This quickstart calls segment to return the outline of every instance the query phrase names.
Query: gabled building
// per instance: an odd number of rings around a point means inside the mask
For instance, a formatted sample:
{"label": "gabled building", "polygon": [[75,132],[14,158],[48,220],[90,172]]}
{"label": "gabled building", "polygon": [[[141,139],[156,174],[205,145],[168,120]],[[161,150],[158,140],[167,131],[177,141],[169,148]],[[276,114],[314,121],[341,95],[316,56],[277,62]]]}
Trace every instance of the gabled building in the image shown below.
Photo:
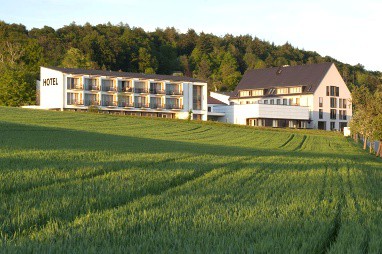
{"label": "gabled building", "polygon": [[129,115],[149,116],[157,117],[187,119],[191,113],[192,119],[199,120],[207,120],[207,84],[203,81],[191,78],[176,76],[118,72],[95,70],[76,69],[55,67],[41,67],[40,78],[40,108],[47,109],[74,110],[87,110],[91,107],[96,107],[100,110],[110,113],[119,113]]}
{"label": "gabled building", "polygon": [[347,126],[352,115],[351,94],[336,67],[333,63],[322,63],[297,66],[288,66],[251,70],[247,71],[231,96],[227,99],[224,94],[215,93],[211,93],[212,97],[223,102],[225,105],[214,105],[210,106],[211,112],[224,114],[224,116],[215,117],[218,121],[255,126],[286,127],[299,128],[308,128],[328,130],[341,130]]}

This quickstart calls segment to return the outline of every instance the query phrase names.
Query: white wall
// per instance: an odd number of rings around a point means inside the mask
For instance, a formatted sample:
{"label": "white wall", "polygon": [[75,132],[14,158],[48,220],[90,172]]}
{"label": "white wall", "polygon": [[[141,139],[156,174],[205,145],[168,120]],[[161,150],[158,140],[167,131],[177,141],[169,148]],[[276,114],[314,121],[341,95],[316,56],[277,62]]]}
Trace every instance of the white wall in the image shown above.
{"label": "white wall", "polygon": [[64,76],[61,72],[50,69],[41,66],[40,71],[40,104],[41,108],[51,108],[53,109],[58,108],[63,110],[64,106]]}
{"label": "white wall", "polygon": [[303,120],[309,120],[309,107],[295,106],[274,105],[264,104],[237,104],[235,105],[223,105],[214,107],[214,112],[221,113],[225,113],[225,116],[218,119],[223,122],[245,125],[247,118],[269,118],[280,119]]}
{"label": "white wall", "polygon": [[[339,122],[349,122],[351,118],[352,114],[352,108],[350,100],[351,98],[351,94],[347,86],[334,64],[333,64],[314,93],[313,112],[313,116],[312,120],[311,128],[318,128],[318,121],[326,121],[326,130],[330,130],[330,122],[335,122],[335,128],[339,130]],[[339,97],[334,97],[337,98],[337,106],[336,108],[337,112],[337,120],[330,119],[330,100],[331,96],[326,96],[326,86],[339,86]],[[323,109],[323,119],[319,119],[319,97],[323,97],[323,107],[320,108]],[[347,107],[346,109],[338,107],[339,99],[347,99]],[[339,110],[346,110],[347,116],[347,120],[339,120]]]}

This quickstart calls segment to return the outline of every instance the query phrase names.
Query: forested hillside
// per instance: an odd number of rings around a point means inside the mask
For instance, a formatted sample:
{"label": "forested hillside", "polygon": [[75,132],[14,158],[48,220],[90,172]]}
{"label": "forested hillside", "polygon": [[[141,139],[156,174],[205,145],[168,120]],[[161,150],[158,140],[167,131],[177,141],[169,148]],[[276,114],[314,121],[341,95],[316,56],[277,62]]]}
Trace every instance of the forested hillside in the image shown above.
{"label": "forested hillside", "polygon": [[58,66],[80,68],[91,68],[145,73],[172,74],[190,76],[208,81],[209,89],[222,91],[234,89],[244,72],[249,69],[275,66],[304,64],[324,62],[335,62],[345,80],[350,88],[364,84],[373,92],[381,83],[381,72],[373,72],[365,70],[361,64],[354,66],[340,62],[328,56],[324,57],[315,52],[302,50],[294,47],[288,43],[280,46],[248,35],[235,36],[227,34],[223,37],[202,33],[198,34],[192,28],[185,33],[178,32],[175,28],[158,29],[152,32],[147,32],[141,28],[130,27],[126,24],[113,25],[109,23],[94,26],[89,24],[83,26],[73,23],[56,30],[48,26],[29,30],[22,24],[10,24],[0,21],[0,105],[19,105],[33,103],[35,99],[35,81],[39,76],[39,66]]}

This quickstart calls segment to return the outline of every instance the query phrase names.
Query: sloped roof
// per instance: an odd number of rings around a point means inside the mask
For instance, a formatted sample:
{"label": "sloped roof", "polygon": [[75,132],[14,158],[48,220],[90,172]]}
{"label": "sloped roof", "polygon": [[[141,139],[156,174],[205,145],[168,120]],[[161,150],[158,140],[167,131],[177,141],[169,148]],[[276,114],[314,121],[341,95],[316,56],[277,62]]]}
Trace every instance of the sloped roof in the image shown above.
{"label": "sloped roof", "polygon": [[318,64],[313,64],[296,66],[276,67],[261,69],[250,70],[246,72],[236,88],[235,91],[250,89],[262,89],[279,87],[298,86],[303,86],[312,87],[309,91],[313,93],[321,82],[333,63],[320,63]]}
{"label": "sloped roof", "polygon": [[73,68],[51,67],[45,67],[47,68],[65,73],[70,74],[79,74],[86,75],[105,76],[120,77],[133,78],[146,79],[163,80],[168,80],[178,82],[201,82],[206,83],[206,81],[200,80],[198,79],[181,76],[163,75],[154,74],[132,73],[128,72],[108,71],[99,70],[79,69]]}
{"label": "sloped roof", "polygon": [[225,104],[225,103],[219,100],[214,98],[209,95],[208,94],[207,100],[207,104]]}

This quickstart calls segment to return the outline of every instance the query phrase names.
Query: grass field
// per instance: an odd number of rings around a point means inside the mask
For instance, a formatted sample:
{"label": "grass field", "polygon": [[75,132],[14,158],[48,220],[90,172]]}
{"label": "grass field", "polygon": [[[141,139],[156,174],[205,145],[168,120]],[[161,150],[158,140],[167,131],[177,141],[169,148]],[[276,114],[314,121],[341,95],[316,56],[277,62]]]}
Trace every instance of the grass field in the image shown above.
{"label": "grass field", "polygon": [[35,111],[0,107],[0,253],[39,253],[43,252],[90,253],[118,252],[129,253],[159,252],[248,253],[382,253],[382,161],[362,151],[358,145],[336,133],[301,130],[265,130],[230,125],[172,120],[139,118],[83,113]]}

